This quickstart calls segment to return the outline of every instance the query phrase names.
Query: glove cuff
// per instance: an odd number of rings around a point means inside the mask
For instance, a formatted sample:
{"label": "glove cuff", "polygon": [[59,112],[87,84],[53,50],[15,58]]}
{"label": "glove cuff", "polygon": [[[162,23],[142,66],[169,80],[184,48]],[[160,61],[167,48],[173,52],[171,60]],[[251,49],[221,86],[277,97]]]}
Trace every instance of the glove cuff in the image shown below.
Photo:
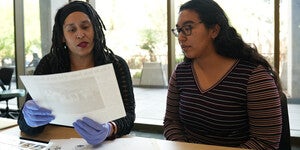
{"label": "glove cuff", "polygon": [[116,138],[117,128],[115,123],[113,122],[109,122],[110,126],[111,124],[112,129],[112,133],[108,138],[107,136],[107,140],[114,140]]}

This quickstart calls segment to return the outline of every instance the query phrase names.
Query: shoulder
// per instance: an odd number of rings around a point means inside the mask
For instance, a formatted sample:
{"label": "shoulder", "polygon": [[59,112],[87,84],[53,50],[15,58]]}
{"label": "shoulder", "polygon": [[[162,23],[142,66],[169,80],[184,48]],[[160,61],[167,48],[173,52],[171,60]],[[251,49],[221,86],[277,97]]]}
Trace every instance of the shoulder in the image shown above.
{"label": "shoulder", "polygon": [[239,61],[235,67],[234,68],[232,72],[236,73],[234,74],[245,75],[250,76],[255,70],[255,69],[260,65],[256,63],[251,61],[245,60],[237,60]]}
{"label": "shoulder", "polygon": [[251,78],[254,82],[258,80],[272,80],[275,78],[271,75],[270,71],[267,70],[264,66],[260,65],[259,65],[254,69],[253,70],[251,76]]}
{"label": "shoulder", "polygon": [[262,65],[258,63],[253,62],[244,60],[241,60],[239,63],[239,67],[247,69],[252,72],[251,73],[251,74],[255,74],[261,72],[268,73],[268,70]]}
{"label": "shoulder", "polygon": [[124,60],[121,56],[115,55],[115,57],[113,61],[113,65],[116,67],[124,67],[128,68],[127,61],[126,63],[125,58]]}
{"label": "shoulder", "polygon": [[125,61],[126,60],[121,57],[122,56],[115,55],[116,59],[117,62],[121,63],[125,63],[127,64],[127,62]]}
{"label": "shoulder", "polygon": [[176,73],[178,71],[191,70],[191,62],[182,62],[178,64],[177,63],[175,70]]}
{"label": "shoulder", "polygon": [[270,81],[274,82],[274,78],[271,74],[271,72],[262,65],[258,63],[242,60],[239,63],[239,70],[245,70],[242,72],[248,72],[249,80],[248,84],[256,84],[261,83],[265,84]]}
{"label": "shoulder", "polygon": [[40,61],[45,62],[49,62],[49,61],[52,57],[50,53],[46,54],[46,55],[42,57]]}
{"label": "shoulder", "polygon": [[41,59],[38,65],[37,66],[34,74],[37,75],[49,74],[58,73],[62,72],[63,71],[59,71],[58,66],[60,66],[57,59],[50,53],[47,54],[41,58]]}
{"label": "shoulder", "polygon": [[121,56],[115,55],[114,56],[114,60],[112,61],[114,68],[117,73],[122,73],[126,72],[127,73],[129,72],[129,68],[127,63]]}
{"label": "shoulder", "polygon": [[252,61],[246,60],[239,60],[238,65],[236,66],[243,68],[255,69],[259,64],[256,63]]}
{"label": "shoulder", "polygon": [[192,62],[180,62],[182,63],[178,63],[176,66],[177,69],[179,66],[179,68],[184,67],[191,67]]}
{"label": "shoulder", "polygon": [[191,64],[191,62],[182,62],[178,64],[177,64],[175,68],[175,69],[172,74],[172,78],[175,78],[173,79],[180,77],[178,78],[183,77],[187,77],[187,76],[191,77],[193,76],[192,73],[193,75]]}
{"label": "shoulder", "polygon": [[36,68],[35,71],[34,75],[35,74],[37,75],[48,74],[47,70],[51,70],[50,69],[52,65],[51,64],[51,59],[52,59],[50,55],[51,54],[45,54],[47,55],[43,56],[39,62],[39,63]]}

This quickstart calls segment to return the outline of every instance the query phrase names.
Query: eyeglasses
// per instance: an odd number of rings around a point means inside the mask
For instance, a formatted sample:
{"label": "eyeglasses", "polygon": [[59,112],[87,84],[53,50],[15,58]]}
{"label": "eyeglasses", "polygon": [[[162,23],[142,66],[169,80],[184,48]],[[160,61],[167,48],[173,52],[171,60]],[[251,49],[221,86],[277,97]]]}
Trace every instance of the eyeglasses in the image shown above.
{"label": "eyeglasses", "polygon": [[192,34],[192,30],[196,24],[203,23],[201,20],[200,22],[196,23],[194,23],[181,26],[183,27],[171,29],[172,32],[177,38],[179,35],[181,31],[183,35],[186,36],[190,36]]}

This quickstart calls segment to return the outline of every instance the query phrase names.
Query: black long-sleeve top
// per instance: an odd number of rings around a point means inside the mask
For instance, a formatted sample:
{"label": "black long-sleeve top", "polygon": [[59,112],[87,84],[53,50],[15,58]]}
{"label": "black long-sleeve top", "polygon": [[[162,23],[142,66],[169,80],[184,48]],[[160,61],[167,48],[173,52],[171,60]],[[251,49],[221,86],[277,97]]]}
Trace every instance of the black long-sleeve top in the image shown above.
{"label": "black long-sleeve top", "polygon": [[[122,118],[113,121],[117,125],[117,130],[116,137],[119,137],[130,133],[130,132],[133,127],[135,119],[135,102],[132,83],[131,77],[128,66],[125,60],[119,56],[115,55],[115,59],[110,60],[113,64],[121,95],[126,113],[126,116]],[[33,75],[42,75],[60,73],[67,72],[71,72],[70,65],[68,63],[63,66],[57,67],[59,63],[53,58],[51,54],[48,54],[42,58],[37,67]],[[21,112],[18,119],[18,123],[20,130],[29,135],[33,135],[41,133],[44,129],[46,125],[37,127],[32,127],[28,126],[25,120],[21,109]],[[104,64],[103,60],[95,58],[95,66],[103,65]],[[31,96],[28,94],[26,98],[26,101],[31,99]]]}

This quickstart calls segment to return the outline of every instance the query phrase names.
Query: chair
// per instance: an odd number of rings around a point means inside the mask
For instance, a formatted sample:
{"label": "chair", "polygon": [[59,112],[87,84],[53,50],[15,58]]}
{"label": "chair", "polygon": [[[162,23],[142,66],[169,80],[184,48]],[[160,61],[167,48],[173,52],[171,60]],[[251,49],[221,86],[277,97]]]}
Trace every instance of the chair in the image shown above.
{"label": "chair", "polygon": [[283,92],[281,95],[281,103],[282,119],[282,129],[281,140],[279,146],[279,150],[291,150],[290,137],[290,131],[289,118],[288,114],[287,99],[286,95]]}
{"label": "chair", "polygon": [[11,89],[11,80],[13,75],[14,69],[15,68],[1,68],[0,71],[0,86],[2,90],[1,92],[0,90],[0,101],[6,101],[6,108],[3,112],[4,114],[1,113],[1,117],[14,118],[9,112],[10,111],[9,109],[8,102],[9,100],[14,98],[19,97],[25,96],[25,90],[23,89]]}

